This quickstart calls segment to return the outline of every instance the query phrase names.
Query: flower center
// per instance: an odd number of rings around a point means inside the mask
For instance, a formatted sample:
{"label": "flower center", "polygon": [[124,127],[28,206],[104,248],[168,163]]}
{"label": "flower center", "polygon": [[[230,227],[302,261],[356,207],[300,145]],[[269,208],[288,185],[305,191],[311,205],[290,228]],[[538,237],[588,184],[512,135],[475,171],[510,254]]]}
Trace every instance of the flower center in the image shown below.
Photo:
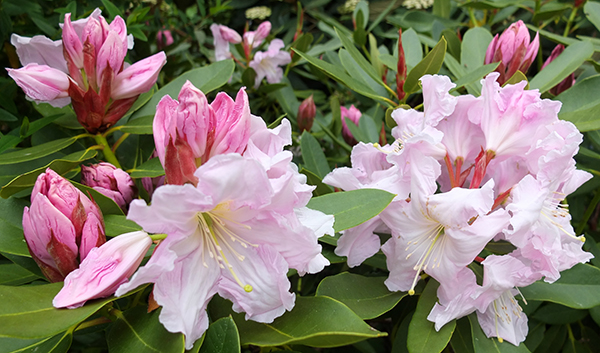
{"label": "flower center", "polygon": [[215,261],[221,269],[227,269],[231,274],[235,281],[247,292],[251,292],[254,288],[249,284],[244,284],[235,272],[234,267],[228,259],[226,253],[230,256],[234,256],[242,263],[246,258],[234,249],[233,243],[238,242],[244,248],[250,246],[257,247],[257,245],[247,242],[228,228],[225,221],[232,222],[242,227],[249,228],[249,226],[236,222],[217,212],[205,212],[196,214],[199,224],[199,229],[203,243],[203,248],[207,250],[202,252],[202,257],[203,265],[208,268],[209,267],[204,256],[207,252],[209,257]]}
{"label": "flower center", "polygon": [[414,289],[419,278],[421,271],[425,271],[431,264],[431,268],[440,267],[441,257],[443,251],[443,247],[446,237],[444,237],[444,225],[437,223],[432,227],[430,227],[427,231],[422,233],[417,237],[414,240],[408,241],[405,251],[409,251],[412,246],[413,250],[406,256],[407,261],[414,253],[420,253],[420,256],[413,268],[416,272],[414,280],[408,293],[410,295],[414,295],[415,293]]}

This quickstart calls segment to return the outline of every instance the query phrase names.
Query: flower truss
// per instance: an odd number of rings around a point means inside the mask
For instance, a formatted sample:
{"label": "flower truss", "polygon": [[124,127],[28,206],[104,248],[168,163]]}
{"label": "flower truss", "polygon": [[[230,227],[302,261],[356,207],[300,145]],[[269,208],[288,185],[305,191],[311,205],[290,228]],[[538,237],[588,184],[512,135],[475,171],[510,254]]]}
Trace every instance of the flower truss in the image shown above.
{"label": "flower truss", "polygon": [[[357,144],[352,151],[352,167],[338,168],[324,178],[324,182],[343,189],[378,188],[397,194],[396,198],[378,217],[344,232],[335,253],[347,257],[349,266],[357,266],[381,249],[386,256],[390,274],[385,283],[390,290],[413,292],[423,272],[439,281],[438,302],[428,317],[440,329],[445,323],[476,311],[482,328],[488,337],[497,337],[518,345],[527,335],[527,319],[514,297],[518,289],[542,278],[549,283],[556,281],[562,271],[594,257],[582,249],[584,238],[576,235],[571,225],[565,198],[591,177],[589,173],[575,169],[574,157],[583,137],[573,124],[557,119],[560,102],[540,99],[538,90],[524,90],[525,82],[499,87],[497,73],[491,73],[483,81],[481,97],[467,95],[456,97],[447,93],[454,86],[446,76],[425,76],[421,79],[424,99],[424,111],[397,109],[391,114],[397,125],[391,132],[395,140],[391,145]],[[508,242],[515,247],[511,253],[483,257],[482,249],[491,242]],[[483,283],[478,285],[473,271],[468,266],[475,261],[483,266]],[[382,247],[376,232],[392,233],[391,237]]]}

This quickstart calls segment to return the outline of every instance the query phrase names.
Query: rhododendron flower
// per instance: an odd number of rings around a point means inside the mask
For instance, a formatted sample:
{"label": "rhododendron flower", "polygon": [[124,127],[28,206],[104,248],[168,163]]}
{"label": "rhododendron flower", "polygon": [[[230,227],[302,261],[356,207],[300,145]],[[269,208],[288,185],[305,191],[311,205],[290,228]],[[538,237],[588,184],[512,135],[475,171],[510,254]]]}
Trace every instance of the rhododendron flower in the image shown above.
{"label": "rhododendron flower", "polygon": [[487,48],[484,64],[500,62],[500,65],[494,70],[500,74],[498,82],[502,85],[515,74],[517,70],[526,73],[537,53],[539,48],[539,33],[537,33],[534,39],[530,43],[530,36],[527,28],[523,21],[519,20],[508,27],[500,36],[496,35]]}
{"label": "rhododendron flower", "polygon": [[358,126],[362,113],[352,104],[350,108],[340,107],[341,112],[342,130],[342,136],[347,143],[351,145],[355,145],[358,143],[354,137],[347,124],[346,119],[347,117],[351,121]]}
{"label": "rhododendron flower", "polygon": [[103,132],[118,121],[129,109],[140,94],[149,90],[156,81],[159,72],[166,61],[166,55],[161,52],[125,67],[124,60],[128,49],[133,48],[133,38],[127,35],[125,21],[118,15],[110,24],[100,15],[100,10],[96,9],[89,17],[76,21],[71,21],[71,14],[66,14],[63,25],[62,42],[58,41],[54,42],[39,36],[30,39],[13,35],[11,42],[16,48],[21,62],[25,67],[18,69],[7,69],[10,75],[25,92],[28,98],[38,102],[47,102],[57,107],[62,107],[71,102],[80,123],[91,133]]}
{"label": "rhododendron flower", "polygon": [[212,24],[210,27],[214,39],[215,55],[215,60],[218,61],[229,59],[231,58],[231,54],[229,48],[229,43],[237,44],[242,42],[242,37],[234,30],[226,26],[217,24]]}
{"label": "rhododendron flower", "polygon": [[269,21],[265,21],[260,24],[255,31],[249,31],[244,33],[243,37],[244,45],[250,48],[256,48],[261,45],[263,41],[267,38],[271,30],[272,25]]}
{"label": "rhododendron flower", "polygon": [[101,246],[93,248],[78,268],[67,276],[63,287],[53,300],[53,305],[58,308],[76,308],[82,306],[88,300],[110,296],[116,291],[119,286],[126,282],[139,266],[149,248],[152,243],[151,239],[145,232],[138,231],[120,235],[110,240]]}
{"label": "rhododendron flower", "polygon": [[128,206],[137,193],[137,188],[130,175],[121,169],[116,167],[109,163],[101,162],[101,163],[89,166],[82,166],[81,175],[81,183],[85,185],[93,188],[102,194],[114,200],[123,211],[127,211]]}
{"label": "rhododendron flower", "polygon": [[249,65],[251,67],[255,70],[256,75],[254,88],[258,88],[263,78],[266,78],[268,83],[272,84],[275,83],[279,83],[283,77],[283,69],[279,66],[288,65],[291,61],[291,56],[289,52],[281,50],[285,45],[281,39],[275,39],[270,42],[267,52],[257,52]]}
{"label": "rhododendron flower", "polygon": [[22,221],[25,239],[30,253],[46,277],[52,282],[62,281],[69,273],[77,268],[80,261],[84,260],[93,247],[99,246],[105,242],[103,217],[97,205],[65,179],[52,170],[48,168],[45,173],[39,175],[34,186],[31,196],[31,207],[25,207]]}
{"label": "rhododendron flower", "polygon": [[[122,295],[143,283],[154,283],[154,299],[163,307],[159,319],[170,332],[183,332],[186,337],[186,348],[189,349],[208,327],[208,319],[205,312],[208,301],[217,292],[234,303],[233,310],[246,313],[246,318],[261,322],[269,322],[293,307],[295,298],[289,291],[288,268],[295,268],[302,274],[322,257],[317,240],[325,232],[332,233],[333,218],[316,211],[301,209],[291,212],[281,212],[270,204],[277,194],[265,169],[256,160],[235,154],[215,155],[194,172],[199,184],[195,187],[190,184],[161,186],[154,192],[150,207],[140,200],[133,200],[128,217],[148,231],[168,234],[146,265],[135,274],[130,282],[120,287],[115,294]],[[324,266],[317,266],[317,272]]]}

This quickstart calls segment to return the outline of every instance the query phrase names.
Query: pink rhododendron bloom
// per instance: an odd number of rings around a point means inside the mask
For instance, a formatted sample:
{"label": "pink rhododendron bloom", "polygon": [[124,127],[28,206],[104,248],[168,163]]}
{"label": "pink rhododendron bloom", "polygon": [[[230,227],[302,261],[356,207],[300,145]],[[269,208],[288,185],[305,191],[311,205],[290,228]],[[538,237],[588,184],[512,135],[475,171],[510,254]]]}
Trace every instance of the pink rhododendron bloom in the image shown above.
{"label": "pink rhododendron bloom", "polygon": [[358,126],[362,113],[352,104],[350,108],[340,107],[341,112],[342,130],[342,136],[347,143],[351,145],[355,145],[358,143],[350,130],[347,123],[346,118],[350,119],[356,126]]}
{"label": "pink rhododendron bloom", "polygon": [[[109,24],[100,14],[100,10],[96,9],[89,17],[71,22],[71,14],[66,14],[61,41],[54,42],[44,37],[25,38],[14,35],[11,41],[16,48],[21,62],[25,67],[15,70],[9,69],[9,74],[25,92],[29,98],[37,102],[47,102],[60,108],[71,102],[80,123],[91,133],[103,132],[116,123],[129,109],[140,94],[149,90],[155,83],[160,70],[166,62],[166,57],[163,51],[129,66],[123,64],[128,49],[133,48],[133,38],[127,35],[127,29],[124,21],[119,15]],[[40,77],[42,73],[45,78]]]}
{"label": "pink rhododendron bloom", "polygon": [[54,307],[61,308],[76,308],[82,306],[88,300],[110,296],[116,291],[118,287],[127,282],[129,277],[133,274],[140,264],[152,243],[151,239],[145,232],[137,231],[120,235],[110,240],[99,247],[93,248],[81,264],[79,268],[70,273],[65,279],[63,287],[53,300]]}
{"label": "pink rhododendron bloom", "polygon": [[81,174],[81,183],[85,185],[93,188],[102,194],[114,200],[123,211],[127,211],[128,206],[137,194],[137,188],[130,175],[121,169],[116,167],[109,163],[101,162],[101,163],[89,166],[82,166]]}
{"label": "pink rhododendron bloom", "polygon": [[[186,348],[189,349],[208,327],[208,319],[205,312],[208,301],[216,293],[234,302],[233,310],[246,313],[246,319],[262,322],[270,322],[294,306],[295,296],[289,292],[290,285],[287,274],[289,268],[296,268],[300,274],[318,271],[325,265],[316,239],[326,232],[332,233],[333,218],[316,211],[299,208],[292,212],[282,212],[270,203],[278,196],[272,179],[262,165],[254,159],[230,153],[212,157],[196,170],[197,185],[165,185],[155,190],[150,207],[140,200],[132,202],[128,217],[148,231],[168,234],[146,265],[135,274],[130,282],[120,287],[115,294],[122,295],[143,283],[154,283],[154,299],[163,307],[159,319],[170,332],[183,332],[186,337]],[[289,197],[293,192],[279,190]]]}
{"label": "pink rhododendron bloom", "polygon": [[502,85],[515,74],[518,69],[525,74],[537,54],[539,47],[539,33],[537,33],[534,39],[530,43],[530,36],[528,30],[523,21],[519,20],[508,27],[499,37],[497,34],[487,48],[484,64],[488,64],[500,61],[500,65],[494,70],[500,74],[498,82]]}
{"label": "pink rhododendron bloom", "polygon": [[237,44],[242,42],[242,37],[234,30],[226,26],[217,24],[212,24],[210,27],[214,39],[215,55],[215,60],[218,61],[229,59],[231,58],[231,54],[229,48],[229,43]]}
{"label": "pink rhododendron bloom", "polygon": [[266,77],[268,83],[272,84],[275,83],[279,83],[283,77],[283,69],[279,66],[288,65],[291,61],[291,57],[289,52],[281,50],[285,45],[281,39],[275,39],[270,42],[267,52],[257,52],[249,65],[256,71],[255,88],[256,88],[261,84],[262,79]]}
{"label": "pink rhododendron bloom", "polygon": [[261,45],[263,41],[267,38],[271,30],[272,25],[269,21],[265,21],[260,24],[255,31],[249,31],[244,33],[243,37],[244,45],[250,48],[256,48]]}
{"label": "pink rhododendron bloom", "polygon": [[62,281],[66,275],[78,267],[79,261],[84,260],[93,247],[99,246],[105,242],[103,217],[97,205],[65,179],[52,170],[48,168],[45,173],[39,175],[34,186],[31,196],[31,206],[24,209],[22,225],[28,248],[32,256],[46,277],[53,282]]}

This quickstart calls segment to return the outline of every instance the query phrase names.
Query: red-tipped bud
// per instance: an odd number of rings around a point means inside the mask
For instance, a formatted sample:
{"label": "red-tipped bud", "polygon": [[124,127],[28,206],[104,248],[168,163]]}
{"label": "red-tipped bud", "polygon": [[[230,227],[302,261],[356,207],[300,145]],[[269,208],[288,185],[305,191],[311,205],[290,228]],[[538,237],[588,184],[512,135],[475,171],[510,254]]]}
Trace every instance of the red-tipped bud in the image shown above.
{"label": "red-tipped bud", "polygon": [[123,211],[127,211],[129,203],[136,197],[137,189],[129,174],[109,163],[102,162],[89,166],[82,166],[81,177],[82,184],[93,188],[102,194],[114,200],[120,207]]}
{"label": "red-tipped bud", "polygon": [[164,166],[166,177],[166,183],[170,184],[181,185],[188,183],[197,184],[198,180],[194,173],[197,168],[193,152],[186,140],[178,137],[174,140],[170,137],[165,153],[165,162]]}
{"label": "red-tipped bud", "polygon": [[316,114],[316,106],[313,99],[313,95],[312,94],[303,101],[299,107],[297,117],[297,122],[301,134],[304,131],[310,131],[312,127]]}
{"label": "red-tipped bud", "polygon": [[406,79],[407,73],[407,68],[406,64],[405,55],[402,42],[402,29],[399,29],[398,48],[398,59],[396,80],[397,82],[397,88],[396,88],[399,101],[403,101],[405,97],[406,93],[404,91],[403,86]]}

